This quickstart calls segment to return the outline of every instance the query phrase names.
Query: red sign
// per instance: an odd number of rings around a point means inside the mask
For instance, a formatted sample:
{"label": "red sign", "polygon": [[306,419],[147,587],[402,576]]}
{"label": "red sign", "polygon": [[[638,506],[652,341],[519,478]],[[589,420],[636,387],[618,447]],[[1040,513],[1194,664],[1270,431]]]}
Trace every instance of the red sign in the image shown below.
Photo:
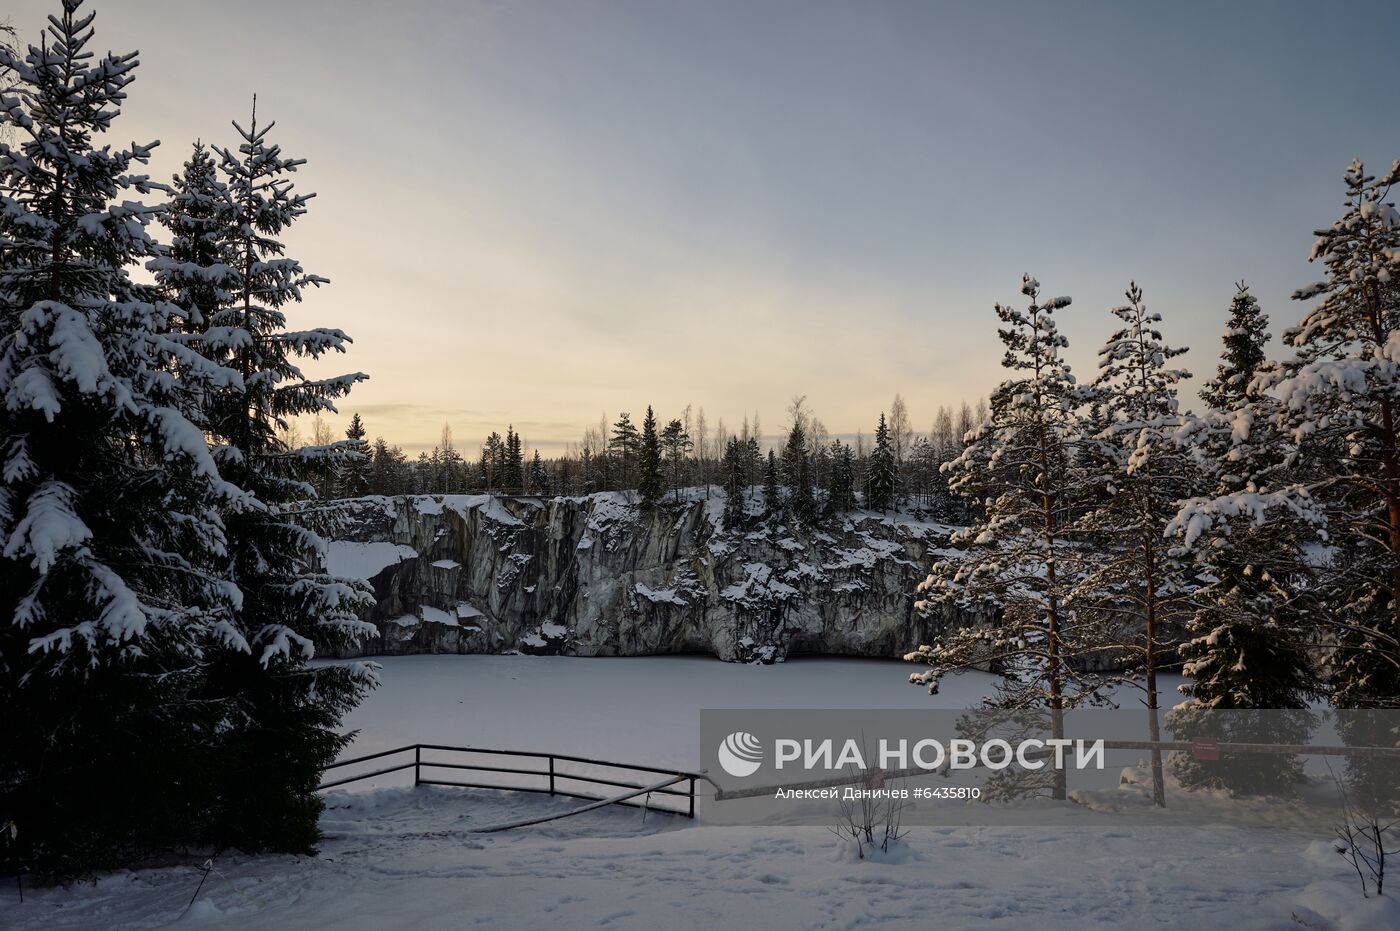
{"label": "red sign", "polygon": [[1220,752],[1215,738],[1196,737],[1191,740],[1193,757],[1197,760],[1206,761],[1218,761],[1220,757]]}

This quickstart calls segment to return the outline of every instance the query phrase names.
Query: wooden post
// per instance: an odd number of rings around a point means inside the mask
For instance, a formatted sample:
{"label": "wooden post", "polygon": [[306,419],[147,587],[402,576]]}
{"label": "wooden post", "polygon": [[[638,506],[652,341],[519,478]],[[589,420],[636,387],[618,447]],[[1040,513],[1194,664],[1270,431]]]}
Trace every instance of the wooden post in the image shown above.
{"label": "wooden post", "polygon": [[421,745],[414,744],[415,755],[414,768],[414,788],[419,787],[421,778]]}
{"label": "wooden post", "polygon": [[688,816],[693,820],[695,816],[695,792],[696,782],[693,776],[689,780],[689,807]]}
{"label": "wooden post", "polygon": [[555,793],[555,758],[551,755],[549,758],[549,793],[554,796]]}

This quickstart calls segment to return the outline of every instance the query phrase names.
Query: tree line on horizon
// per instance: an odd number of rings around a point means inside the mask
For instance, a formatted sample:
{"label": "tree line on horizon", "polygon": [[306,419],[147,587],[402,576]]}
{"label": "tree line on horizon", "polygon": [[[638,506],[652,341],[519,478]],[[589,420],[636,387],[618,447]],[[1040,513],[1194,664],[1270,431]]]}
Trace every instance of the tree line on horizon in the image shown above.
{"label": "tree line on horizon", "polygon": [[[489,435],[472,460],[457,450],[450,426],[445,425],[439,443],[413,460],[379,436],[371,443],[359,413],[353,414],[345,438],[360,455],[336,464],[314,482],[320,497],[357,497],[363,495],[490,493],[513,495],[583,495],[605,491],[633,492],[644,511],[662,505],[680,489],[691,487],[730,492],[762,491],[766,512],[781,508],[809,521],[824,513],[842,513],[863,506],[883,512],[903,505],[951,520],[965,516],[963,505],[952,497],[940,467],[962,453],[962,439],[987,412],[986,401],[954,411],[941,405],[928,434],[915,434],[902,396],[895,395],[888,419],[883,411],[869,441],[859,433],[851,443],[831,436],[800,395],[791,401],[787,436],[777,446],[762,443],[756,414],[752,428],[746,415],[740,432],[729,433],[721,420],[713,433],[707,429],[703,408],[695,415],[691,407],[662,425],[649,405],[639,425],[625,411],[609,426],[606,417],[561,455],[546,458],[536,449],[527,462],[522,438],[512,427]],[[333,442],[329,431],[319,419],[313,427],[312,445]],[[299,433],[287,433],[291,447],[301,442]]]}

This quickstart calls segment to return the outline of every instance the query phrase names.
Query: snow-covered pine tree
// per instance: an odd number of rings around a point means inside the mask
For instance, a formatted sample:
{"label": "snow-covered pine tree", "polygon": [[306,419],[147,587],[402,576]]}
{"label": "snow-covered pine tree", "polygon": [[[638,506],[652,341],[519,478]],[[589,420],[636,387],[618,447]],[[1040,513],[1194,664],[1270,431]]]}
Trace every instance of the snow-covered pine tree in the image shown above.
{"label": "snow-covered pine tree", "polygon": [[898,483],[897,463],[885,415],[882,411],[875,433],[875,445],[871,455],[870,467],[867,481],[865,507],[875,511],[889,511],[894,505]]}
{"label": "snow-covered pine tree", "polygon": [[0,68],[14,83],[0,104],[0,125],[10,128],[0,148],[0,521],[0,821],[14,824],[0,848],[0,871],[74,872],[117,865],[154,848],[206,835],[209,794],[201,778],[224,705],[189,701],[210,644],[242,642],[228,622],[240,596],[216,571],[227,551],[219,509],[239,494],[220,477],[198,424],[198,403],[207,391],[238,386],[238,375],[208,362],[179,340],[180,314],[153,288],[132,283],[128,269],[160,254],[147,229],[159,210],[124,197],[152,190],[140,170],[154,145],[113,148],[101,141],[119,115],[138,64],[136,54],[95,54],[92,14],[83,14],[81,0],[67,0],[49,22],[43,41],[22,53],[0,49]]}
{"label": "snow-covered pine tree", "polygon": [[671,476],[670,484],[676,493],[676,499],[678,502],[683,469],[686,457],[694,448],[694,444],[681,419],[672,419],[662,431],[660,441],[666,462],[670,465]]}
{"label": "snow-covered pine tree", "polygon": [[[1191,563],[1177,556],[1163,538],[1168,523],[1177,513],[1177,502],[1191,495],[1194,471],[1188,453],[1173,440],[1184,420],[1178,412],[1177,384],[1190,374],[1168,364],[1187,350],[1167,346],[1159,329],[1161,315],[1148,309],[1135,282],[1125,292],[1127,303],[1111,310],[1120,323],[1099,352],[1099,376],[1094,384],[1095,422],[1094,450],[1080,459],[1097,499],[1078,523],[1091,545],[1085,573],[1072,596],[1079,611],[1100,613],[1120,656],[1143,675],[1149,741],[1161,740],[1157,673],[1162,653],[1172,645],[1162,639],[1172,623],[1184,623],[1187,598],[1194,586]],[[1150,751],[1154,804],[1166,805],[1161,751]]]}
{"label": "snow-covered pine tree", "polygon": [[[1347,191],[1343,216],[1318,234],[1310,258],[1326,266],[1326,278],[1293,294],[1296,300],[1318,300],[1282,338],[1295,352],[1268,385],[1283,404],[1278,423],[1298,443],[1300,463],[1308,482],[1306,500],[1289,502],[1322,513],[1331,549],[1315,577],[1315,591],[1328,607],[1323,620],[1332,628],[1329,683],[1334,704],[1345,709],[1392,708],[1400,706],[1400,349],[1400,217],[1391,198],[1400,177],[1400,160],[1376,177],[1356,160],[1344,172]],[[1390,774],[1352,759],[1347,774],[1360,803],[1397,791]],[[1400,745],[1400,732],[1383,725],[1369,732],[1358,723],[1359,730],[1343,731],[1347,740],[1361,744]]]}
{"label": "snow-covered pine tree", "polygon": [[[481,484],[488,492],[503,489],[505,474],[504,457],[505,441],[501,438],[498,432],[494,431],[484,441],[480,458],[478,471]],[[451,451],[450,437],[444,427],[444,440],[440,447]]]}
{"label": "snow-covered pine tree", "polygon": [[[1204,581],[1190,599],[1196,606],[1188,625],[1189,638],[1179,650],[1189,682],[1180,689],[1188,698],[1167,715],[1176,735],[1211,737],[1227,742],[1307,744],[1314,722],[1306,707],[1320,692],[1315,665],[1310,658],[1313,619],[1321,608],[1312,597],[1308,551],[1317,538],[1312,527],[1284,509],[1259,523],[1247,512],[1193,525],[1189,550]],[[1216,499],[1229,502],[1296,483],[1295,446],[1276,426],[1280,402],[1262,390],[1257,376],[1265,369],[1268,319],[1242,282],[1231,305],[1218,374],[1200,393],[1211,409],[1189,419],[1177,439],[1195,454],[1207,496],[1186,501],[1170,528],[1180,537],[1198,508]],[[1177,753],[1170,760],[1173,773],[1185,787],[1222,788],[1241,794],[1288,794],[1298,783],[1302,768],[1296,758],[1284,756],[1228,757],[1204,765],[1189,754]]]}
{"label": "snow-covered pine tree", "polygon": [[267,137],[275,124],[259,125],[255,108],[249,127],[233,124],[241,140],[237,150],[219,150],[228,196],[223,214],[237,281],[227,302],[210,316],[204,351],[242,375],[242,385],[211,398],[210,427],[222,473],[255,499],[227,513],[230,556],[226,573],[244,596],[238,624],[240,642],[210,660],[210,688],[216,695],[237,697],[237,713],[228,719],[220,748],[221,840],[242,849],[310,850],[314,845],[322,802],[314,791],[322,770],[350,740],[337,729],[341,718],[373,683],[372,667],[361,664],[309,665],[319,645],[348,645],[375,630],[357,617],[371,597],[365,585],[329,577],[324,568],[325,542],[296,518],[299,503],[313,493],[307,477],[339,462],[351,440],[290,450],[278,439],[278,428],[297,416],[334,412],[334,401],[366,376],[358,373],[319,379],[306,378],[298,361],[344,351],[350,339],[339,329],[289,330],[283,308],[302,299],[305,289],[327,283],[287,256],[279,238],[305,211],[311,195],[296,193],[289,177],[305,160],[290,159]]}
{"label": "snow-covered pine tree", "polygon": [[630,413],[622,412],[613,426],[611,435],[608,441],[608,452],[616,456],[618,464],[618,480],[622,488],[629,488],[634,480],[635,463],[640,446],[640,435],[636,427],[630,420]]}
{"label": "snow-covered pine tree", "polygon": [[664,479],[662,469],[661,447],[653,408],[649,405],[643,423],[637,458],[639,505],[644,512],[654,510],[660,503],[664,495]]}
{"label": "snow-covered pine tree", "polygon": [[1338,549],[1320,580],[1333,622],[1338,622],[1332,673],[1333,700],[1342,708],[1400,705],[1400,352],[1400,217],[1389,197],[1400,178],[1400,160],[1379,177],[1368,175],[1359,160],[1348,166],[1346,210],[1328,229],[1318,231],[1310,258],[1327,266],[1327,278],[1295,293],[1295,300],[1320,299],[1282,339],[1296,351],[1271,385],[1284,404],[1280,422],[1291,429],[1305,463],[1315,464],[1324,476],[1310,487],[1310,499],[1325,513],[1329,538]]}
{"label": "snow-covered pine tree", "polygon": [[366,439],[366,430],[357,411],[352,417],[346,431],[347,441],[343,461],[339,463],[337,470],[336,491],[339,497],[354,498],[369,494],[373,483],[373,465],[370,446]]}
{"label": "snow-covered pine tree", "polygon": [[[942,603],[1000,610],[995,625],[956,631],[905,656],[905,660],[931,666],[928,671],[911,674],[910,681],[936,692],[944,674],[990,665],[1004,680],[986,704],[991,708],[1047,713],[1052,736],[1064,736],[1063,711],[1102,700],[1100,691],[1109,679],[1083,670],[1075,661],[1100,649],[1101,637],[1066,604],[1079,575],[1080,544],[1075,526],[1086,491],[1083,476],[1075,466],[1076,452],[1084,443],[1078,411],[1086,397],[1061,354],[1068,344],[1055,325],[1053,313],[1071,303],[1067,296],[1040,301],[1038,283],[1027,274],[1020,289],[1030,302],[1024,311],[998,303],[994,309],[1005,327],[998,331],[1006,349],[1002,365],[1013,373],[993,394],[988,418],[966,434],[964,452],[946,465],[954,493],[982,500],[985,512],[979,521],[952,536],[952,544],[966,551],[961,558],[939,561],[919,588],[921,611]],[[1063,771],[1052,771],[1045,786],[1057,800],[1067,795]]]}

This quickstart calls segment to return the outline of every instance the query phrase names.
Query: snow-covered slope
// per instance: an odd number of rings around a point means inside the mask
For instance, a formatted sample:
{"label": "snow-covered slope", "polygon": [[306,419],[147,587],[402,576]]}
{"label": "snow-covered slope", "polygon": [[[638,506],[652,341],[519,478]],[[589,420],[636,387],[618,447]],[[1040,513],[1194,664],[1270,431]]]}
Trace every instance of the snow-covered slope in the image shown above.
{"label": "snow-covered slope", "polygon": [[598,656],[699,652],[742,662],[780,660],[792,652],[894,657],[928,641],[946,626],[976,622],[977,618],[953,610],[928,620],[913,613],[913,592],[946,542],[950,527],[906,514],[854,513],[816,530],[781,525],[731,533],[721,526],[722,496],[692,489],[680,504],[642,515],[623,494],[613,493],[553,499],[464,496],[372,497],[337,503],[345,527],[332,545],[331,570],[342,564],[373,583],[378,602],[369,616],[381,633],[363,648],[369,654],[522,652]]}
{"label": "snow-covered slope", "polygon": [[747,828],[707,826],[676,817],[615,807],[502,834],[474,835],[473,828],[569,809],[575,800],[494,791],[423,787],[332,793],[321,824],[327,836],[317,857],[224,855],[191,905],[202,872],[194,865],[108,874],[93,884],[28,890],[22,905],[13,884],[0,892],[6,928],[47,929],[249,928],[352,931],[387,929],[655,929],[982,928],[1081,931],[1100,928],[1373,930],[1400,926],[1396,897],[1363,900],[1344,864],[1323,841],[1280,830],[1225,827],[1092,829],[914,828],[889,855],[875,850],[863,860],[824,828]]}

